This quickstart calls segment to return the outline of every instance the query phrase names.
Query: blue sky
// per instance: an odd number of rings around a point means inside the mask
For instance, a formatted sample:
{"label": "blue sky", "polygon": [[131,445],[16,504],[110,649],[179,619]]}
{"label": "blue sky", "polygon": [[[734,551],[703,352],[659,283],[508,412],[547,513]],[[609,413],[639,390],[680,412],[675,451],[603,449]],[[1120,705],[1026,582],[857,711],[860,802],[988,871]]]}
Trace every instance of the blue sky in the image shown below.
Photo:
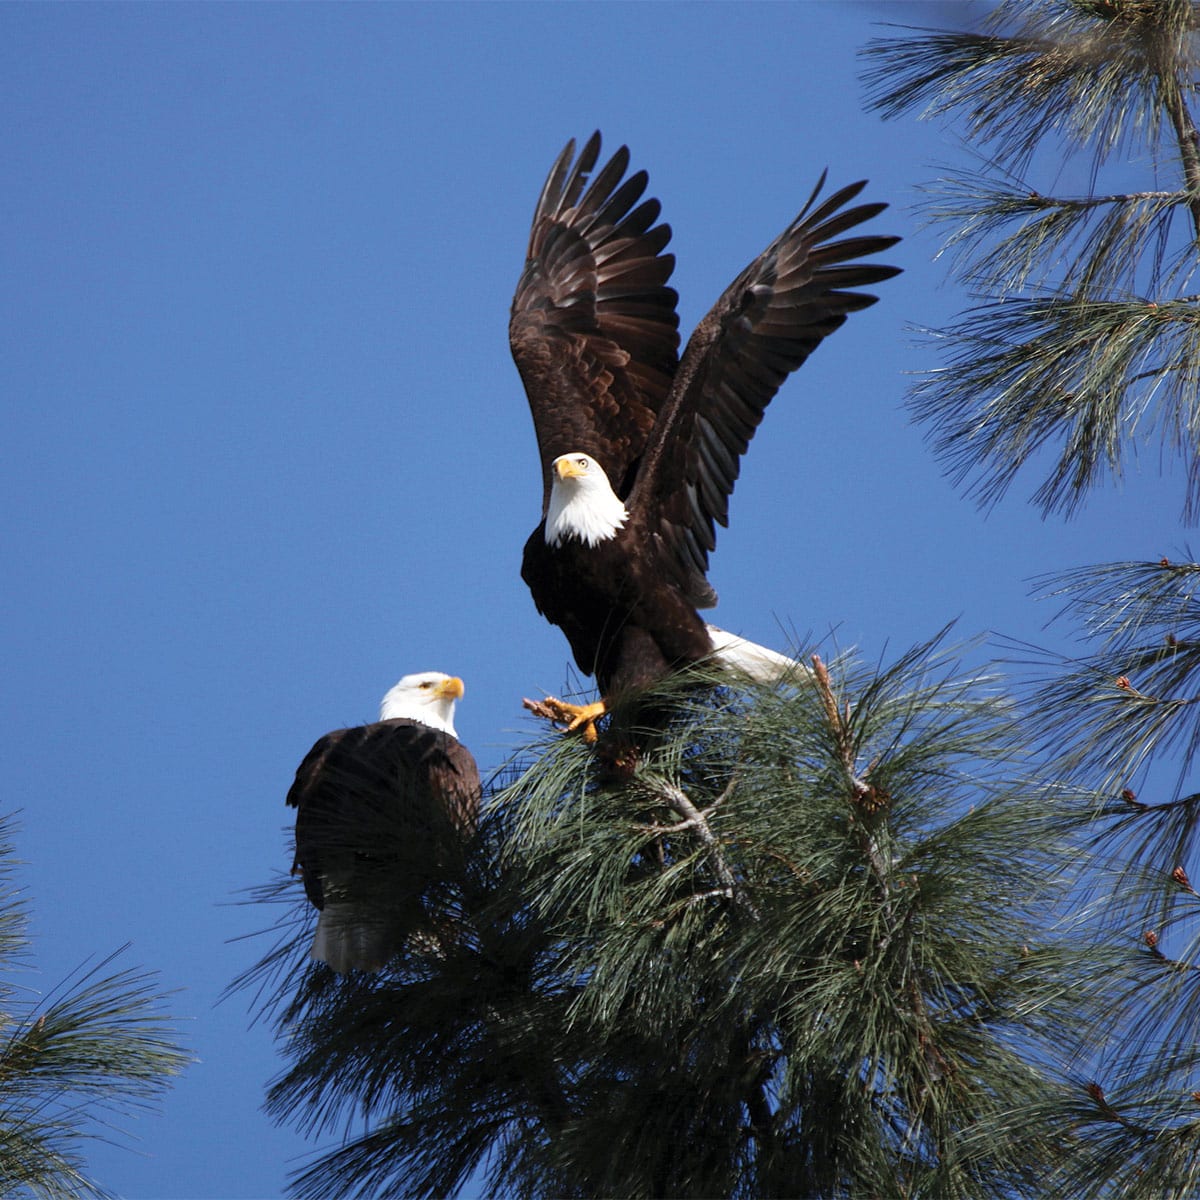
{"label": "blue sky", "polygon": [[457,726],[485,769],[497,767],[531,730],[520,697],[561,690],[568,677],[566,642],[537,616],[518,574],[521,545],[538,518],[540,486],[531,424],[506,341],[507,312],[540,183],[563,142],[601,127],[609,150],[627,142],[673,228],[683,329],[689,330],[727,283],[795,214],[824,166],[834,184],[869,176],[868,197],[894,204],[875,229],[907,237],[888,257],[904,269],[784,387],[750,451],[713,564],[718,624],[772,646],[809,633],[886,658],[957,619],[963,636],[989,631],[1060,646],[1052,608],[1028,599],[1029,577],[1090,562],[1178,555],[1182,479],[1159,481],[1155,453],[1073,522],[1043,521],[1024,503],[1033,475],[986,517],[955,493],[901,407],[908,374],[937,364],[912,327],[944,324],[963,300],[912,213],[916,186],[961,152],[938,127],[865,114],[855,54],[883,19],[934,21],[957,7],[848,4],[446,5],[6,5],[0,9],[4,239],[0,239],[3,433],[4,811],[17,810],[36,950],[26,986],[45,990],[84,959],[132,942],[127,961],[159,970],[197,1061],[154,1114],[131,1123],[136,1149],[97,1147],[91,1161],[99,1181],[126,1198],[275,1197],[307,1144],[260,1113],[264,1084],[280,1065],[268,1032],[220,992],[263,948],[235,938],[266,925],[272,914],[238,905],[239,893],[287,867],[284,796],[300,757],[324,730],[373,718],[383,691],[409,670],[445,669],[467,680]]}

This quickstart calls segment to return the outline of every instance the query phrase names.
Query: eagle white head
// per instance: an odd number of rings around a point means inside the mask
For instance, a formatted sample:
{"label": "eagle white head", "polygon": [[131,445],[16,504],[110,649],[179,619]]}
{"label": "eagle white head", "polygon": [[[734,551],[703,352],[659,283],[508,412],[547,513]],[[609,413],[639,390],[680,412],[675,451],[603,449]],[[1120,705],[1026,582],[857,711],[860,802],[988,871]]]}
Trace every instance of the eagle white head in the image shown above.
{"label": "eagle white head", "polygon": [[460,678],[437,672],[423,672],[405,676],[386,693],[381,704],[380,720],[410,719],[457,737],[453,722],[455,704],[464,694],[464,684]]}
{"label": "eagle white head", "polygon": [[545,541],[552,546],[556,546],[573,536],[590,546],[613,537],[628,519],[628,512],[612,487],[604,470],[593,458],[580,452],[574,452],[557,457],[552,464],[553,474],[551,492],[545,523]]}

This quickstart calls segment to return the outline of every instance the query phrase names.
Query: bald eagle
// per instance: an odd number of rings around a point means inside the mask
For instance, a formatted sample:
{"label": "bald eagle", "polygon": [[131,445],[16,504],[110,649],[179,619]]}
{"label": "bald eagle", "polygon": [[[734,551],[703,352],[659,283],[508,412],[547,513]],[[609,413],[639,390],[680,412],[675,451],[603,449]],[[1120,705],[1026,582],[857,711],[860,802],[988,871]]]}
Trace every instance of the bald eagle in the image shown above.
{"label": "bald eagle", "polygon": [[439,888],[444,886],[447,865],[474,831],[480,799],[480,780],[474,757],[457,739],[453,721],[455,703],[464,693],[462,680],[439,672],[406,675],[384,697],[378,722],[330,732],[318,740],[299,766],[286,803],[296,808],[294,873],[300,873],[308,898],[320,913],[310,956],[342,974],[352,969],[378,970],[409,936],[429,927]]}
{"label": "bald eagle", "polygon": [[779,385],[851,314],[877,299],[856,289],[898,275],[898,268],[856,261],[896,244],[895,236],[840,236],[886,209],[880,202],[848,207],[866,185],[858,181],[819,201],[824,175],[799,215],[729,286],[695,330],[680,360],[676,292],[667,285],[675,258],[663,252],[671,236],[656,199],[641,200],[648,178],[643,170],[625,178],[630,153],[622,146],[588,182],[601,150],[597,132],[575,160],[574,140],[559,155],[537,201],[526,259],[510,312],[510,344],[532,411],[543,475],[542,520],[524,546],[522,573],[540,613],[564,631],[580,670],[597,678],[602,698],[594,705],[574,706],[552,698],[532,707],[595,736],[594,723],[617,694],[641,689],[683,667],[710,658],[763,678],[790,661],[707,624],[697,612],[717,602],[706,576],[717,524],[724,525],[741,458]]}

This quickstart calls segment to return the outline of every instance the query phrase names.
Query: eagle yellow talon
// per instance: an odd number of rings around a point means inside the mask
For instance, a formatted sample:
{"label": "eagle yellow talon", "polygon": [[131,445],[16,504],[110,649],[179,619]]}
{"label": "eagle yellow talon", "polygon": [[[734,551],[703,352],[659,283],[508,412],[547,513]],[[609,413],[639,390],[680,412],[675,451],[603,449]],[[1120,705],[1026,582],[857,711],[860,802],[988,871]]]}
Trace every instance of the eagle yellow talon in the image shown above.
{"label": "eagle yellow talon", "polygon": [[524,706],[535,714],[553,722],[565,726],[564,732],[571,733],[581,728],[585,740],[590,744],[597,741],[595,722],[608,711],[607,704],[603,699],[586,705],[577,705],[562,701],[553,697],[547,697],[541,701],[524,700]]}

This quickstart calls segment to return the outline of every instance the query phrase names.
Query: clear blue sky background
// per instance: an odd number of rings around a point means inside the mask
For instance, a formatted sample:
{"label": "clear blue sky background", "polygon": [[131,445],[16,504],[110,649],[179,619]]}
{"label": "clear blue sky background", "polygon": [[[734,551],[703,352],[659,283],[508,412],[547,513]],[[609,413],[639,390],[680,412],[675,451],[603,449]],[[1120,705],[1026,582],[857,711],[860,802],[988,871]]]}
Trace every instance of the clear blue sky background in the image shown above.
{"label": "clear blue sky background", "polygon": [[894,203],[877,230],[907,235],[890,257],[907,271],[829,342],[780,394],[748,458],[714,562],[719,624],[774,646],[808,632],[888,657],[957,618],[963,635],[989,631],[1060,645],[1051,607],[1028,599],[1029,577],[1083,563],[1175,553],[1183,481],[1159,482],[1155,456],[1073,523],[1043,522],[1023,501],[1033,477],[987,518],[955,494],[901,407],[907,374],[936,364],[911,327],[944,323],[963,300],[912,213],[917,185],[960,151],[937,127],[865,115],[855,54],[880,20],[952,20],[960,6],[808,5],[7,5],[0,9],[0,88],[5,116],[0,264],[4,584],[4,810],[19,809],[38,970],[21,981],[44,990],[85,958],[132,942],[128,962],[158,969],[197,1061],[154,1114],[132,1123],[137,1152],[98,1146],[91,1160],[99,1181],[124,1197],[276,1197],[306,1143],[259,1112],[265,1082],[280,1067],[268,1030],[250,1026],[245,1000],[217,998],[263,947],[235,939],[266,924],[272,914],[237,905],[239,893],[287,867],[284,796],[299,758],[325,729],[373,718],[381,694],[405,671],[443,668],[467,679],[458,730],[490,769],[531,731],[519,699],[564,687],[569,653],[560,634],[538,618],[517,573],[521,544],[538,517],[540,491],[532,428],[506,342],[507,311],[539,185],[565,139],[602,128],[610,150],[627,141],[673,226],[683,325],[688,331],[733,275],[786,224],[826,165],[835,184],[868,175],[870,196]]}

